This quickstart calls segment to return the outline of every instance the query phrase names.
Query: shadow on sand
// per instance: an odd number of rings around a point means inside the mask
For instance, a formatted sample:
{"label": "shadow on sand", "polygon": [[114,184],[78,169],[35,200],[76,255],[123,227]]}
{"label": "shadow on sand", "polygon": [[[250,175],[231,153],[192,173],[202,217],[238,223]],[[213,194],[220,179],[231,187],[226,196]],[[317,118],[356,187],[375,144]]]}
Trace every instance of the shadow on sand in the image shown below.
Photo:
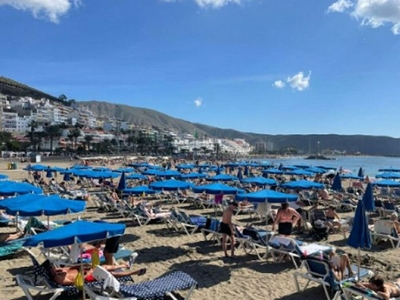
{"label": "shadow on sand", "polygon": [[161,261],[166,261],[170,260],[175,259],[184,255],[189,255],[190,253],[189,251],[181,248],[175,248],[168,246],[159,246],[157,247],[145,248],[137,251],[139,255],[136,261],[139,263],[149,263]]}

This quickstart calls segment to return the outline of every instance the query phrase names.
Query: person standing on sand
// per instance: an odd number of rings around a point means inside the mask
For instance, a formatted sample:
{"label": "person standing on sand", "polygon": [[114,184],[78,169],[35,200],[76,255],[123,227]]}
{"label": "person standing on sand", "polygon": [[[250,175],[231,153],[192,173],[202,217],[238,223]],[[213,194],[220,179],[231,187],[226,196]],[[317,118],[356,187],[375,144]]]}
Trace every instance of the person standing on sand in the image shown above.
{"label": "person standing on sand", "polygon": [[222,220],[220,226],[220,231],[223,235],[222,240],[222,246],[225,256],[225,257],[229,257],[227,251],[226,243],[227,241],[227,237],[229,236],[231,240],[231,257],[234,258],[235,243],[235,239],[234,235],[235,231],[232,222],[232,218],[233,212],[237,209],[238,205],[235,201],[231,201],[233,202],[230,202],[228,208],[225,209],[223,213]]}

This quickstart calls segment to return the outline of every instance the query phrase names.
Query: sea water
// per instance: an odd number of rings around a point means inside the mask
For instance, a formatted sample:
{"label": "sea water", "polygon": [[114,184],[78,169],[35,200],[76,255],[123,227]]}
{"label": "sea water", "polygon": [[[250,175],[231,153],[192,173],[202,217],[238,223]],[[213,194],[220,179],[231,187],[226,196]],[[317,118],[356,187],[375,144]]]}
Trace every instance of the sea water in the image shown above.
{"label": "sea water", "polygon": [[278,166],[279,164],[288,165],[294,165],[321,166],[326,166],[333,167],[337,169],[341,168],[351,172],[357,174],[360,167],[362,167],[365,175],[372,177],[382,172],[377,171],[383,168],[396,168],[400,169],[400,158],[383,157],[375,156],[334,156],[335,160],[309,160],[304,157],[294,157],[271,159],[272,158],[261,159],[261,161],[267,161],[271,164]]}

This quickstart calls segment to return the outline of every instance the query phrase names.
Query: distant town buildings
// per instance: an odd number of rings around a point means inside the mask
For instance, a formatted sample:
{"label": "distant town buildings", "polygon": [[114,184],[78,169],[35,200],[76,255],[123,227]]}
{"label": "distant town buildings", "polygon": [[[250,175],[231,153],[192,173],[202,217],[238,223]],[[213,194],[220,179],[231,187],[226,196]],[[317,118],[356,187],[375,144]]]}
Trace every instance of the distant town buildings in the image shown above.
{"label": "distant town buildings", "polygon": [[[51,125],[62,125],[62,128],[68,128],[79,124],[79,136],[73,138],[69,129],[62,130],[61,137],[57,138],[53,143],[53,148],[58,147],[64,148],[73,144],[85,145],[85,147],[104,141],[118,140],[122,146],[130,143],[129,137],[133,137],[137,138],[144,137],[161,145],[168,138],[173,146],[176,153],[192,152],[202,154],[207,154],[213,152],[228,153],[240,156],[248,154],[253,150],[249,143],[242,139],[223,139],[208,137],[199,138],[196,134],[184,133],[180,133],[168,128],[160,128],[142,127],[114,118],[102,118],[96,115],[85,106],[70,105],[70,106],[65,105],[61,102],[51,101],[48,99],[34,99],[30,97],[14,97],[0,94],[0,131],[6,131],[22,138],[31,130],[33,120],[36,126],[34,131],[43,131]],[[45,147],[49,147],[49,140],[43,142]]]}

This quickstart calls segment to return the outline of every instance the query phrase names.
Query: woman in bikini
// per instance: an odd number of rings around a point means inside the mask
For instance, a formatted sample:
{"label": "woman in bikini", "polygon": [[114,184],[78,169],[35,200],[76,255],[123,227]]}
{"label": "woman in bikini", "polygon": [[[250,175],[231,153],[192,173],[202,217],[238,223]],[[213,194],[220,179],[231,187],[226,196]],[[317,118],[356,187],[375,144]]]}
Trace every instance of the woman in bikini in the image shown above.
{"label": "woman in bikini", "polygon": [[276,230],[275,229],[276,224],[278,224],[278,232],[280,235],[289,236],[291,235],[293,226],[301,219],[301,215],[294,209],[290,207],[288,203],[282,203],[281,207],[278,211],[275,221],[272,226],[272,231]]}
{"label": "woman in bikini", "polygon": [[379,275],[374,275],[376,276],[371,277],[368,283],[357,283],[356,285],[366,288],[367,288],[375,292],[384,299],[387,300],[400,296],[400,280],[399,280],[395,282],[385,282],[385,281],[383,277]]}
{"label": "woman in bikini", "polygon": [[[54,282],[61,285],[66,286],[74,285],[75,280],[80,270],[81,265],[76,265],[68,267],[62,268],[57,268],[47,259],[42,265],[44,269],[46,269],[49,274]],[[102,267],[112,274],[116,278],[127,276],[136,275],[140,276],[146,273],[146,269],[145,268],[135,271],[122,271],[123,268],[128,269],[132,266],[128,263],[120,265],[102,265]],[[97,280],[93,276],[94,269],[90,266],[84,266],[83,270],[85,282],[92,282]]]}

